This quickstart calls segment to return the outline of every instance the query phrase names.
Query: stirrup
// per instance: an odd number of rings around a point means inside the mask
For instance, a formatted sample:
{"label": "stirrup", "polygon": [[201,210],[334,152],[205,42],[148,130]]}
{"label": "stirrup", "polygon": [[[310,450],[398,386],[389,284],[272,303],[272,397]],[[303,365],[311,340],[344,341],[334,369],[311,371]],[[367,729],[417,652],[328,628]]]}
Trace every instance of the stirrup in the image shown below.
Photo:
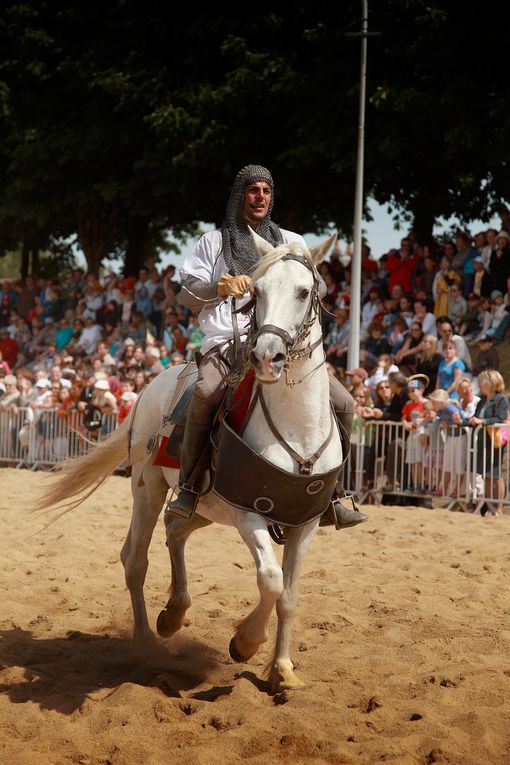
{"label": "stirrup", "polygon": [[170,514],[188,519],[192,517],[196,509],[199,499],[199,495],[185,488],[179,490],[179,495],[174,499],[168,501],[165,510],[165,515]]}
{"label": "stirrup", "polygon": [[[355,500],[353,495],[345,495],[341,498],[335,493],[331,501],[329,506],[321,518],[319,525],[322,526],[334,525],[337,530],[353,527],[368,520],[368,516],[359,511],[356,505]],[[352,510],[341,503],[340,499],[345,500],[349,500],[352,504]]]}

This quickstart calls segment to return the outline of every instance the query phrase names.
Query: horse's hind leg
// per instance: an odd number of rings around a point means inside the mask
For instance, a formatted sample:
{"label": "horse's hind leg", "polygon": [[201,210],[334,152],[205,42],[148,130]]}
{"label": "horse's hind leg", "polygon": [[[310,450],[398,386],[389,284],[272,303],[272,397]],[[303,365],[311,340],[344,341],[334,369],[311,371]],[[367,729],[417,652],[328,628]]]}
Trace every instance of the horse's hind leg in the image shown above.
{"label": "horse's hind leg", "polygon": [[294,671],[294,666],[290,657],[290,647],[291,631],[297,605],[299,580],[303,560],[318,526],[318,522],[314,521],[310,524],[290,530],[285,544],[282,563],[284,584],[282,592],[276,604],[276,609],[278,620],[277,634],[274,655],[269,670],[269,689],[272,694],[286,690],[299,690],[305,687],[304,683],[298,678]]}
{"label": "horse's hind leg", "polygon": [[121,552],[121,558],[125,571],[125,580],[131,597],[134,622],[133,638],[140,639],[154,636],[149,626],[143,590],[148,564],[148,550],[156,523],[166,497],[168,486],[164,479],[161,468],[147,465],[144,470],[144,486],[138,486],[138,480],[141,470],[135,466],[131,477],[133,498],[133,507],[130,527]]}
{"label": "horse's hind leg", "polygon": [[163,637],[169,637],[180,629],[183,623],[186,611],[191,606],[191,598],[188,588],[184,551],[186,542],[190,534],[197,529],[209,525],[210,521],[196,513],[189,519],[168,514],[165,518],[167,543],[170,556],[172,577],[171,584],[170,597],[165,607],[160,613],[157,620],[157,630],[159,635]]}

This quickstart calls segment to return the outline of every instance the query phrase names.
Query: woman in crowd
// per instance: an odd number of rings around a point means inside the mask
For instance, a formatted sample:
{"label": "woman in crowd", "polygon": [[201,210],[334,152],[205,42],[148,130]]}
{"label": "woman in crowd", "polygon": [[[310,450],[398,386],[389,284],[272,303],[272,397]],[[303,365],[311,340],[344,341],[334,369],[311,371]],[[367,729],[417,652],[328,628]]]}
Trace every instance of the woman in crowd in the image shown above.
{"label": "woman in crowd", "polygon": [[421,323],[417,321],[413,321],[408,334],[405,339],[404,343],[401,348],[395,355],[395,361],[403,372],[407,374],[414,374],[416,371],[416,355],[421,345],[424,335]]}
{"label": "woman in crowd", "polygon": [[446,340],[443,345],[444,358],[440,362],[438,369],[436,385],[436,390],[441,389],[448,393],[449,398],[458,398],[457,384],[462,376],[466,369],[465,365],[457,356],[456,344],[451,340]]}
{"label": "woman in crowd", "polygon": [[337,308],[335,311],[335,317],[334,321],[330,326],[324,341],[327,361],[335,367],[345,367],[347,358],[348,342],[350,327],[347,316],[347,312],[343,309]]}
{"label": "woman in crowd", "polygon": [[485,477],[485,495],[487,499],[487,505],[493,515],[503,515],[503,501],[505,495],[505,484],[501,474],[501,466],[503,455],[506,450],[506,437],[501,428],[491,428],[491,426],[503,423],[509,419],[510,413],[509,401],[504,392],[504,381],[502,375],[494,370],[487,370],[480,373],[478,379],[481,393],[481,397],[476,407],[474,416],[469,419],[468,424],[473,427],[484,426],[484,430],[480,429],[477,439],[477,473]]}
{"label": "woman in crowd", "polygon": [[435,389],[437,380],[438,369],[443,357],[437,350],[437,337],[427,333],[423,338],[416,355],[416,364],[415,366],[416,374],[423,374],[428,377],[429,382],[425,390],[425,396],[429,395],[430,392]]}

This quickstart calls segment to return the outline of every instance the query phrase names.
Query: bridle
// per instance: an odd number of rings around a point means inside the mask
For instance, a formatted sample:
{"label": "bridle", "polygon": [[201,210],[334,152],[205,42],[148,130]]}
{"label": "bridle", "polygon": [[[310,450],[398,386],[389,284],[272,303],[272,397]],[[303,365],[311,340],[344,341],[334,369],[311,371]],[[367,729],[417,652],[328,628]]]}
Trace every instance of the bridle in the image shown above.
{"label": "bridle", "polygon": [[[282,339],[286,349],[286,356],[283,368],[286,376],[286,384],[292,388],[301,382],[303,378],[296,380],[289,378],[289,367],[292,362],[307,357],[311,358],[314,351],[323,341],[322,332],[317,341],[301,346],[308,339],[312,328],[320,314],[320,309],[328,311],[323,305],[320,293],[320,278],[314,265],[303,256],[292,254],[284,255],[283,260],[294,260],[304,265],[312,272],[314,281],[310,296],[307,310],[293,338],[285,329],[271,324],[267,324],[257,327],[255,310],[253,311],[251,327],[245,344],[249,349],[253,348],[260,336],[264,334],[274,334]],[[250,418],[258,401],[260,403],[264,416],[269,427],[278,442],[298,464],[300,475],[310,475],[316,462],[330,443],[335,429],[335,419],[331,412],[331,425],[329,433],[322,445],[309,457],[304,458],[285,441],[274,424],[262,391],[263,386],[257,385],[244,420],[243,431]],[[237,312],[246,313],[256,306],[256,295]],[[236,311],[233,309],[234,343],[235,348],[239,335],[237,323]],[[319,368],[326,362],[323,354],[323,359],[315,369]]]}
{"label": "bridle", "polygon": [[[260,327],[257,327],[256,310],[253,310],[252,319],[247,341],[247,352],[252,349],[261,335],[270,333],[280,337],[286,347],[286,356],[283,368],[287,385],[292,388],[302,382],[302,378],[297,380],[290,378],[290,367],[291,363],[306,357],[312,358],[313,351],[323,343],[322,335],[314,342],[302,347],[303,343],[308,339],[312,328],[320,314],[320,310],[326,310],[320,296],[320,277],[314,265],[305,256],[294,254],[286,254],[281,260],[293,260],[305,266],[312,273],[314,281],[310,295],[307,310],[294,336],[282,328],[272,324],[265,324]],[[256,295],[239,311],[245,313],[256,307]],[[320,365],[324,364],[324,358]]]}

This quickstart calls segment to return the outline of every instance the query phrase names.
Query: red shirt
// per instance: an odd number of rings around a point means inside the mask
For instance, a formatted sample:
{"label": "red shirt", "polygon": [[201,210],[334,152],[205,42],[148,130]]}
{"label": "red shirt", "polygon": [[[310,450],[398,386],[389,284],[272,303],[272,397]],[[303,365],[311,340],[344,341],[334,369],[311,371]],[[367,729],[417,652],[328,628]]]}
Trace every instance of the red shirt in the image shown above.
{"label": "red shirt", "polygon": [[424,406],[426,402],[424,400],[419,402],[409,401],[403,406],[402,412],[402,417],[410,422],[416,421],[418,419],[422,418],[423,414]]}
{"label": "red shirt", "polygon": [[18,343],[7,335],[4,339],[0,340],[0,350],[2,354],[3,358],[9,365],[12,369],[15,366],[19,350]]}
{"label": "red shirt", "polygon": [[387,261],[387,269],[390,274],[388,288],[390,292],[395,285],[401,285],[405,294],[411,292],[412,276],[420,258],[418,254],[412,255],[402,260],[399,254],[389,254]]}

